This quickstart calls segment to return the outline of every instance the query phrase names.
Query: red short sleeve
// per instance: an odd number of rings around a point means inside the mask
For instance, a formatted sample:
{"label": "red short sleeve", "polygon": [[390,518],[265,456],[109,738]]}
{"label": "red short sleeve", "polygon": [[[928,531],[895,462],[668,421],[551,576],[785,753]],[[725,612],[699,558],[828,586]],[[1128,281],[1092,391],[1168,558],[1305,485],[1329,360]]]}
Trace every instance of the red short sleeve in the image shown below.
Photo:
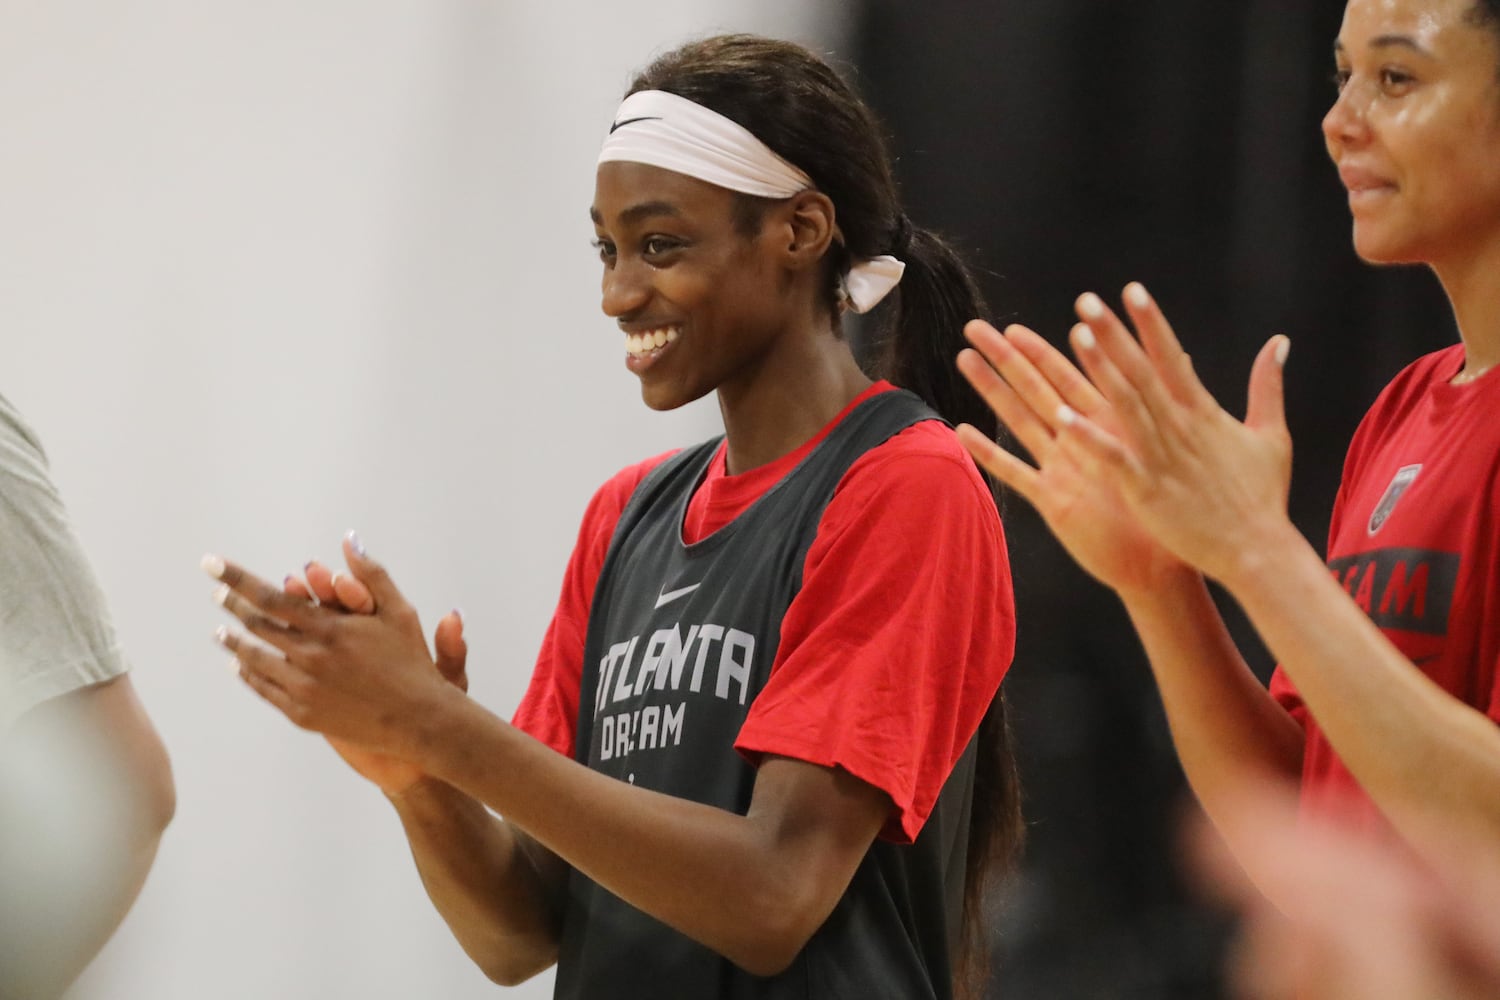
{"label": "red short sleeve", "polygon": [[1011,662],[1015,638],[1014,605],[1004,538],[994,501],[951,429],[934,421],[910,427],[856,461],[844,477],[824,513],[805,561],[803,585],[785,616],[771,677],[753,705],[735,746],[753,762],[770,753],[846,770],[890,795],[896,809],[881,836],[901,843],[916,838],[955,763],[968,745]]}
{"label": "red short sleeve", "polygon": [[671,451],[623,469],[602,485],[587,506],[573,551],[568,562],[557,607],[546,631],[528,688],[511,720],[513,725],[565,755],[573,757],[585,640],[592,599],[617,523],[636,487],[652,469],[677,452]]}

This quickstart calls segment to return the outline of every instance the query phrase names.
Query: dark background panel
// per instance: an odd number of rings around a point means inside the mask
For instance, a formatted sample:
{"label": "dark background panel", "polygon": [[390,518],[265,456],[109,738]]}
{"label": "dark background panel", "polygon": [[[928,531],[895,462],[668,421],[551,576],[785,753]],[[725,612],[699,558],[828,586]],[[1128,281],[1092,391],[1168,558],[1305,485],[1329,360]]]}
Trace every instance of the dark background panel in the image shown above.
{"label": "dark background panel", "polygon": [[[890,128],[909,215],[971,253],[997,321],[1020,320],[1062,345],[1076,295],[1092,289],[1114,302],[1127,280],[1142,279],[1166,309],[1206,384],[1232,412],[1241,413],[1250,362],[1267,336],[1287,332],[1294,342],[1287,369],[1288,415],[1296,446],[1291,512],[1301,529],[1321,546],[1347,440],[1379,388],[1409,359],[1455,340],[1451,318],[1434,279],[1418,269],[1372,269],[1354,258],[1344,194],[1323,149],[1319,122],[1333,96],[1331,50],[1343,5],[1280,0],[1227,4],[1187,0],[1006,0],[995,2],[870,0],[861,5],[854,54],[856,80]],[[1147,666],[1117,600],[1078,571],[1023,501],[1013,498],[1006,509],[1020,620],[1018,657],[1008,684],[1021,748],[1031,838],[1022,873],[996,898],[997,995],[1008,999],[1217,997],[1226,923],[1187,892],[1175,862],[1181,818],[1189,803]],[[1230,624],[1256,671],[1266,678],[1272,665],[1235,608],[1227,607]]]}

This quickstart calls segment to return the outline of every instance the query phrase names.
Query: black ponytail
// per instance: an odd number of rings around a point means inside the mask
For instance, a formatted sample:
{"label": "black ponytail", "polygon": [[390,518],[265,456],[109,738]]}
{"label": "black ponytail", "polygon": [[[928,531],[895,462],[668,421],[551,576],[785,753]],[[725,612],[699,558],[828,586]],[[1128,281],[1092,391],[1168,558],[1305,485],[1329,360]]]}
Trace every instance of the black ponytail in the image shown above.
{"label": "black ponytail", "polygon": [[875,352],[871,362],[874,373],[912,391],[953,424],[968,422],[992,438],[999,432],[997,417],[958,373],[953,360],[965,345],[961,332],[966,321],[987,315],[987,308],[973,278],[955,251],[935,233],[911,226],[902,215],[897,231],[906,236],[889,250],[907,264],[901,281],[886,302],[882,302],[871,315],[876,322]]}

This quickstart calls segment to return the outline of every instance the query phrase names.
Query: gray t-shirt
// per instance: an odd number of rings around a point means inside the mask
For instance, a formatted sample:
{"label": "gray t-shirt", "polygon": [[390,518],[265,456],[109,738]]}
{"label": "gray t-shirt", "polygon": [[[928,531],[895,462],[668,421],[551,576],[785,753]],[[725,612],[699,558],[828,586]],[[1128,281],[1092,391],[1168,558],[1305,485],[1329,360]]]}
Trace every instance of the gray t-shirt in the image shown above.
{"label": "gray t-shirt", "polygon": [[0,396],[0,733],[31,707],[51,698],[122,675],[128,668],[111,623],[103,594],[71,529],[61,498],[49,476],[46,456],[35,434],[8,401]]}

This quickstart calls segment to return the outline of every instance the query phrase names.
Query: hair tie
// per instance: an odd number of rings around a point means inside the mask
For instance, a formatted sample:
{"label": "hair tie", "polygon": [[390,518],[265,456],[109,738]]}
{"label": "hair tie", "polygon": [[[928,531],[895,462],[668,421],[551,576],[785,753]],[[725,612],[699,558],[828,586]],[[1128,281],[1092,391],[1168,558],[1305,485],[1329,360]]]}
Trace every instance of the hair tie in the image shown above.
{"label": "hair tie", "polygon": [[901,279],[906,266],[904,262],[891,255],[881,255],[868,259],[856,259],[840,282],[840,298],[853,312],[862,314],[871,310],[893,290]]}

